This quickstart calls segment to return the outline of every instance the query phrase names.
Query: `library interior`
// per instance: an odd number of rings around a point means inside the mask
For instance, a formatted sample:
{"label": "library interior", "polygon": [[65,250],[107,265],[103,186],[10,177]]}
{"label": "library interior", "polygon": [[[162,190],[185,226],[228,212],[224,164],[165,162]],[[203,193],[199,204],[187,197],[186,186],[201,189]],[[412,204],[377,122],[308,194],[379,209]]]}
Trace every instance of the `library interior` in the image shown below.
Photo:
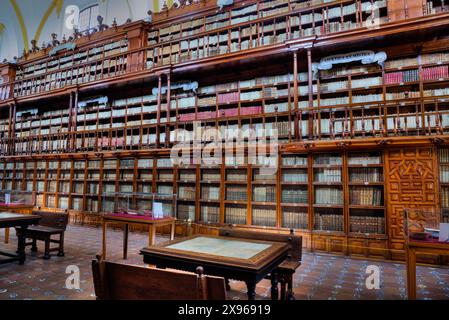
{"label": "library interior", "polygon": [[181,0],[127,1],[69,0],[32,2],[13,0],[0,2],[0,300],[424,300],[449,300],[449,34],[449,0]]}

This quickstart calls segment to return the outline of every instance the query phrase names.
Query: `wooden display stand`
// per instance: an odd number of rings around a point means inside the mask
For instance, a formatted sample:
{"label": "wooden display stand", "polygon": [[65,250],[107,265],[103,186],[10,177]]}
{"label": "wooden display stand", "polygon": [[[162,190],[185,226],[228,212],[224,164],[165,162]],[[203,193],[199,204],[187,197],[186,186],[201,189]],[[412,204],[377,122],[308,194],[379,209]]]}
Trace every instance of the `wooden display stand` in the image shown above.
{"label": "wooden display stand", "polygon": [[102,230],[103,234],[102,241],[102,259],[106,259],[107,243],[106,237],[107,227],[108,223],[113,223],[120,224],[124,226],[123,250],[123,259],[126,260],[128,253],[128,243],[129,225],[134,225],[149,226],[149,231],[148,246],[152,246],[155,245],[156,237],[156,228],[159,227],[167,226],[167,225],[171,227],[170,239],[174,240],[176,220],[173,218],[155,219],[147,217],[137,217],[122,215],[107,214],[102,216]]}

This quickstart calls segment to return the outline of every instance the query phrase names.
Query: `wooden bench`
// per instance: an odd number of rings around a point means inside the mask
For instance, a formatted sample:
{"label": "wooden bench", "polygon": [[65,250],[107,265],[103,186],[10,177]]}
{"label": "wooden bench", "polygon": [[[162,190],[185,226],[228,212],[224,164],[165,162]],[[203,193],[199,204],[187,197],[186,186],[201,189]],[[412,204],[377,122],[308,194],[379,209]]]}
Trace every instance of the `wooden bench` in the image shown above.
{"label": "wooden bench", "polygon": [[[290,234],[280,234],[256,232],[241,230],[237,230],[230,228],[223,228],[219,230],[219,235],[238,238],[260,240],[275,242],[287,242],[290,244],[290,248],[288,258],[269,276],[272,281],[272,284],[278,281],[281,285],[281,300],[294,300],[293,287],[293,276],[297,269],[301,266],[302,254],[302,236],[294,236],[294,230],[290,230]],[[272,297],[277,297],[276,286],[272,286]]]}
{"label": "wooden bench", "polygon": [[[41,217],[39,224],[35,226],[30,226],[25,232],[25,239],[32,239],[33,242],[25,243],[25,246],[32,246],[31,250],[37,253],[37,240],[44,241],[45,243],[44,259],[50,259],[50,252],[54,251],[58,251],[57,256],[62,257],[64,256],[64,236],[69,220],[69,216],[67,212],[62,213],[52,212],[36,211],[32,213]],[[51,248],[50,243],[58,244],[57,248]],[[55,235],[60,237],[57,239],[51,239]]]}
{"label": "wooden bench", "polygon": [[92,267],[95,291],[98,300],[226,300],[225,282],[223,278],[207,276],[203,276],[203,268],[198,267],[196,273],[191,273],[148,268],[105,261],[101,260],[100,256],[97,256],[97,260],[92,260]]}

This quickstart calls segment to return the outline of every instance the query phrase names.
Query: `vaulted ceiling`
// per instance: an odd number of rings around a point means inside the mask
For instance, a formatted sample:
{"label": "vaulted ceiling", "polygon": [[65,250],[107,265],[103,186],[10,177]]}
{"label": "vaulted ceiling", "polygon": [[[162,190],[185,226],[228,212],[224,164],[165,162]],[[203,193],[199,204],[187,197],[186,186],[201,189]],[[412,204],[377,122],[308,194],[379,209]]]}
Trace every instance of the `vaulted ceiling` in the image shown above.
{"label": "vaulted ceiling", "polygon": [[[20,56],[24,49],[29,49],[31,40],[36,39],[39,46],[44,42],[48,42],[52,33],[57,33],[61,39],[63,35],[69,36],[73,32],[65,27],[65,20],[67,19],[66,8],[71,5],[77,5],[81,10],[95,4],[99,4],[99,14],[104,17],[104,23],[109,24],[116,18],[118,23],[122,25],[129,17],[133,20],[146,19],[148,10],[157,11],[162,7],[164,0],[41,0],[37,1],[33,0],[2,0],[0,3],[0,62],[5,58],[10,60],[15,56]],[[172,4],[174,0],[167,0],[168,5]]]}

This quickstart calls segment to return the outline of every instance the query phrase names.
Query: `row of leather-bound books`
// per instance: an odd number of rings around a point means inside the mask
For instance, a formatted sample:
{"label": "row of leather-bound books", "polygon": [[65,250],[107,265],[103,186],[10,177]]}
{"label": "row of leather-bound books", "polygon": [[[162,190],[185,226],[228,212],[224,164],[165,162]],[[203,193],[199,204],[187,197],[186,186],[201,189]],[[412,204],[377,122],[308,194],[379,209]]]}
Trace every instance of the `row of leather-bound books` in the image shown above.
{"label": "row of leather-bound books", "polygon": [[350,216],[350,232],[360,233],[381,234],[385,233],[385,217],[369,216]]}
{"label": "row of leather-bound books", "polygon": [[201,208],[201,213],[202,221],[208,223],[219,223],[220,219],[220,207],[218,206],[208,206],[202,205]]}
{"label": "row of leather-bound books", "polygon": [[247,207],[245,206],[229,206],[229,205],[225,207],[225,223],[234,224],[246,224],[247,220]]}
{"label": "row of leather-bound books", "polygon": [[251,199],[255,202],[275,202],[276,200],[276,187],[274,186],[253,186],[253,199]]}
{"label": "row of leather-bound books", "polygon": [[307,229],[308,227],[308,213],[306,212],[300,212],[285,210],[284,208],[283,215],[283,227],[289,228],[300,229]]}
{"label": "row of leather-bound books", "polygon": [[350,187],[350,202],[352,205],[373,206],[383,206],[384,191],[382,187],[372,187],[360,186],[358,187]]}
{"label": "row of leather-bound books", "polygon": [[284,187],[282,190],[281,198],[281,202],[284,203],[308,204],[308,191],[305,187],[304,189],[300,188],[288,188]]}
{"label": "row of leather-bound books", "polygon": [[327,214],[315,213],[314,218],[314,226],[315,230],[337,231],[342,231],[344,230],[343,225],[344,227],[344,216],[341,214]]}
{"label": "row of leather-bound books", "polygon": [[186,220],[195,221],[195,206],[189,205],[183,205],[179,204],[178,206],[177,213],[177,218],[181,220]]}
{"label": "row of leather-bound books", "polygon": [[276,216],[276,212],[275,208],[256,207],[252,207],[252,225],[256,225],[263,226],[272,227],[276,226],[277,217]]}
{"label": "row of leather-bound books", "polygon": [[350,168],[349,173],[349,178],[350,182],[365,183],[370,183],[383,182],[383,169],[381,168]]}
{"label": "row of leather-bound books", "polygon": [[178,195],[179,199],[182,199],[195,200],[196,194],[196,190],[195,186],[186,186],[182,185],[178,187]]}

